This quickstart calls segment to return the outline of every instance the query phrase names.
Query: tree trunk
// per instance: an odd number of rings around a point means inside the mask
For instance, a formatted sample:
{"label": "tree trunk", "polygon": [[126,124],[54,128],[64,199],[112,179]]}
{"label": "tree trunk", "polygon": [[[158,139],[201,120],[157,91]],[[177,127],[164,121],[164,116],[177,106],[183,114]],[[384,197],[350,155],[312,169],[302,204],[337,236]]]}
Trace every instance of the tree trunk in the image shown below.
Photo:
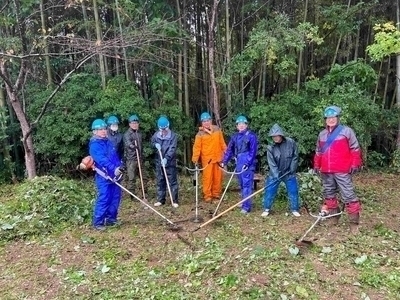
{"label": "tree trunk", "polygon": [[[20,84],[23,84],[19,81],[23,78],[26,72],[25,65],[22,61],[21,65],[20,70],[17,81],[18,82],[15,86],[11,86],[10,82],[6,82],[6,88],[8,99],[16,115],[21,127],[22,135],[22,141],[24,149],[25,157],[26,174],[28,179],[32,179],[36,176],[36,172],[35,155],[34,151],[31,126],[28,121],[25,113],[23,110],[22,102],[19,98],[17,94],[20,88]],[[6,70],[5,64],[5,60],[0,60],[0,71],[3,78],[10,78]]]}
{"label": "tree trunk", "polygon": [[[397,54],[396,59],[396,103],[399,108],[400,106],[400,54]],[[400,0],[397,0],[396,14],[397,22],[397,30],[399,30],[400,32]],[[399,123],[397,137],[397,149],[400,150],[400,121]]]}
{"label": "tree trunk", "polygon": [[[299,50],[298,64],[297,81],[297,85],[296,94],[298,94],[300,90],[301,78],[303,63],[303,48]],[[304,15],[303,22],[305,23],[307,20],[308,4],[308,0],[305,0]]]}
{"label": "tree trunk", "polygon": [[208,61],[210,80],[210,95],[212,108],[214,115],[216,124],[221,127],[220,109],[220,105],[218,95],[217,84],[215,78],[215,69],[214,64],[215,56],[214,58],[215,52],[215,44],[214,40],[215,36],[215,22],[219,0],[214,0],[211,13],[211,18],[209,19],[208,36],[208,40],[209,44],[208,49],[209,54]]}
{"label": "tree trunk", "polygon": [[[11,163],[12,161],[10,153],[10,146],[7,140],[7,138],[5,138],[2,142],[1,140],[2,145],[4,161],[5,166],[9,169],[11,175],[11,179],[13,183],[17,183],[17,179],[15,171]],[[3,88],[0,88],[0,120],[4,121],[4,123],[0,124],[2,128],[2,132],[6,132],[7,125],[6,120],[7,105]]]}
{"label": "tree trunk", "polygon": [[53,84],[53,82],[51,68],[49,56],[49,52],[48,47],[47,40],[45,37],[47,33],[46,26],[46,20],[45,16],[43,0],[40,0],[40,6],[41,24],[42,30],[43,44],[45,56],[44,56],[47,74],[48,87],[49,86],[50,88]]}
{"label": "tree trunk", "polygon": [[[229,0],[225,0],[225,15],[226,15],[225,19],[226,45],[226,62],[225,66],[227,66],[230,64],[231,56],[231,33],[229,21],[230,20],[229,7]],[[228,113],[231,111],[232,103],[232,89],[231,82],[229,81],[226,86],[227,90],[226,101],[226,109]]]}
{"label": "tree trunk", "polygon": [[[102,39],[101,22],[99,16],[99,14],[97,4],[97,0],[93,0],[93,11],[95,19],[96,36],[97,40],[97,44],[98,46],[102,43]],[[99,64],[102,87],[104,90],[106,86],[106,81],[105,62],[103,54],[99,54]]]}
{"label": "tree trunk", "polygon": [[[122,26],[119,9],[119,5],[118,0],[115,0],[116,8],[116,12],[119,28],[119,32],[122,44],[123,44],[123,33]],[[124,61],[125,73],[126,80],[128,81],[130,80],[128,62],[127,55],[125,46],[122,48]]]}

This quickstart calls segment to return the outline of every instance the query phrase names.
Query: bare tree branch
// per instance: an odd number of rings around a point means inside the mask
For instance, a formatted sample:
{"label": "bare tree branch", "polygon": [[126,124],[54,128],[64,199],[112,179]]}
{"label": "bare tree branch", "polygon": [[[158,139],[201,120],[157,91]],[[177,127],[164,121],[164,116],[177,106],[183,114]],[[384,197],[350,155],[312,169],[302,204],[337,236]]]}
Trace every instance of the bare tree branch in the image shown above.
{"label": "bare tree branch", "polygon": [[[40,112],[35,121],[31,123],[31,128],[27,135],[27,136],[31,133],[33,128],[40,120],[43,116],[50,102],[51,101],[62,86],[74,72],[78,69],[88,60],[95,55],[97,55],[92,53],[88,55],[79,62],[71,71],[66,74],[62,80],[47,99],[44,104]],[[25,136],[24,139],[26,138]]]}

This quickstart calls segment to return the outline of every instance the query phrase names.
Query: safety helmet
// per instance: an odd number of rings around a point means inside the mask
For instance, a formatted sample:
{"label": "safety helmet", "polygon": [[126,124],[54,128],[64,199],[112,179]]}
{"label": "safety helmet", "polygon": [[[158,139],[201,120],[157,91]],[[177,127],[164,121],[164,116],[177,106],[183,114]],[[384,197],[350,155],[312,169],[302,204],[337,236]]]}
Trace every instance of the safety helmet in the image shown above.
{"label": "safety helmet", "polygon": [[201,122],[202,121],[206,120],[210,120],[211,119],[211,115],[207,112],[203,112],[200,117]]}
{"label": "safety helmet", "polygon": [[103,129],[107,128],[107,124],[103,121],[105,120],[99,119],[97,119],[93,121],[92,126],[92,130],[96,130]]}
{"label": "safety helmet", "polygon": [[335,106],[328,106],[324,111],[324,118],[335,117],[339,117],[340,115],[341,109],[339,107]]}
{"label": "safety helmet", "polygon": [[137,115],[135,114],[131,115],[128,119],[129,123],[134,122],[139,122],[139,119]]}
{"label": "safety helmet", "polygon": [[248,121],[247,118],[245,116],[241,115],[242,116],[237,117],[236,122],[236,124],[241,123],[246,123],[247,125]]}
{"label": "safety helmet", "polygon": [[108,125],[119,124],[119,121],[117,117],[112,115],[113,116],[111,116],[107,119],[107,123]]}
{"label": "safety helmet", "polygon": [[157,124],[158,128],[161,129],[165,129],[169,127],[169,120],[164,116],[162,116],[158,119]]}

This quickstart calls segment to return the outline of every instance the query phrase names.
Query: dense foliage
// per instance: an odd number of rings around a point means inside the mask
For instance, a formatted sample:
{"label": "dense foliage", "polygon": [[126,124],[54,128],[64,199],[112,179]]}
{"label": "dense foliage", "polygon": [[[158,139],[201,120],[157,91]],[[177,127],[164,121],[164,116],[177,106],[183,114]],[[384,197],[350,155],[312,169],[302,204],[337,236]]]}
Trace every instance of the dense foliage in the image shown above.
{"label": "dense foliage", "polygon": [[9,201],[0,203],[0,240],[9,240],[49,234],[72,226],[76,226],[87,223],[91,216],[92,203],[94,200],[94,189],[92,185],[87,182],[63,179],[51,176],[43,176],[23,183],[16,186],[12,194],[8,191],[2,191],[9,193]]}

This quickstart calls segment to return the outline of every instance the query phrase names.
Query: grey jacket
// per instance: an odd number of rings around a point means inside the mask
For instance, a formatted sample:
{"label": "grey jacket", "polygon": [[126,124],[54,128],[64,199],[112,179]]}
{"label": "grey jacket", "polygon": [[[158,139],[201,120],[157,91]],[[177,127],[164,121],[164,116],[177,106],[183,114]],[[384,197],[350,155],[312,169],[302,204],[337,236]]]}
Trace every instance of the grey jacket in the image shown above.
{"label": "grey jacket", "polygon": [[295,175],[298,165],[298,148],[296,143],[292,138],[286,137],[281,127],[276,123],[271,129],[268,136],[274,136],[278,135],[282,136],[282,143],[275,143],[267,146],[267,159],[269,167],[269,176],[276,179],[288,172],[287,176],[291,176]]}
{"label": "grey jacket", "polygon": [[[163,157],[167,159],[167,167],[172,167],[170,166],[176,167],[176,158],[177,144],[178,138],[175,132],[174,132],[169,129],[168,130],[166,136],[161,136],[161,135],[160,131],[158,131],[152,136],[151,141],[151,142],[154,147],[156,143],[160,144],[161,148],[161,153]],[[159,155],[158,150],[155,150],[156,154],[156,165],[160,165],[161,164],[161,160]]]}
{"label": "grey jacket", "polygon": [[143,152],[142,137],[142,133],[139,131],[135,131],[130,128],[125,132],[123,139],[124,137],[124,151],[125,157],[123,158],[127,161],[132,160],[137,161],[137,157],[136,146],[137,146],[138,151],[142,161],[143,159]]}

